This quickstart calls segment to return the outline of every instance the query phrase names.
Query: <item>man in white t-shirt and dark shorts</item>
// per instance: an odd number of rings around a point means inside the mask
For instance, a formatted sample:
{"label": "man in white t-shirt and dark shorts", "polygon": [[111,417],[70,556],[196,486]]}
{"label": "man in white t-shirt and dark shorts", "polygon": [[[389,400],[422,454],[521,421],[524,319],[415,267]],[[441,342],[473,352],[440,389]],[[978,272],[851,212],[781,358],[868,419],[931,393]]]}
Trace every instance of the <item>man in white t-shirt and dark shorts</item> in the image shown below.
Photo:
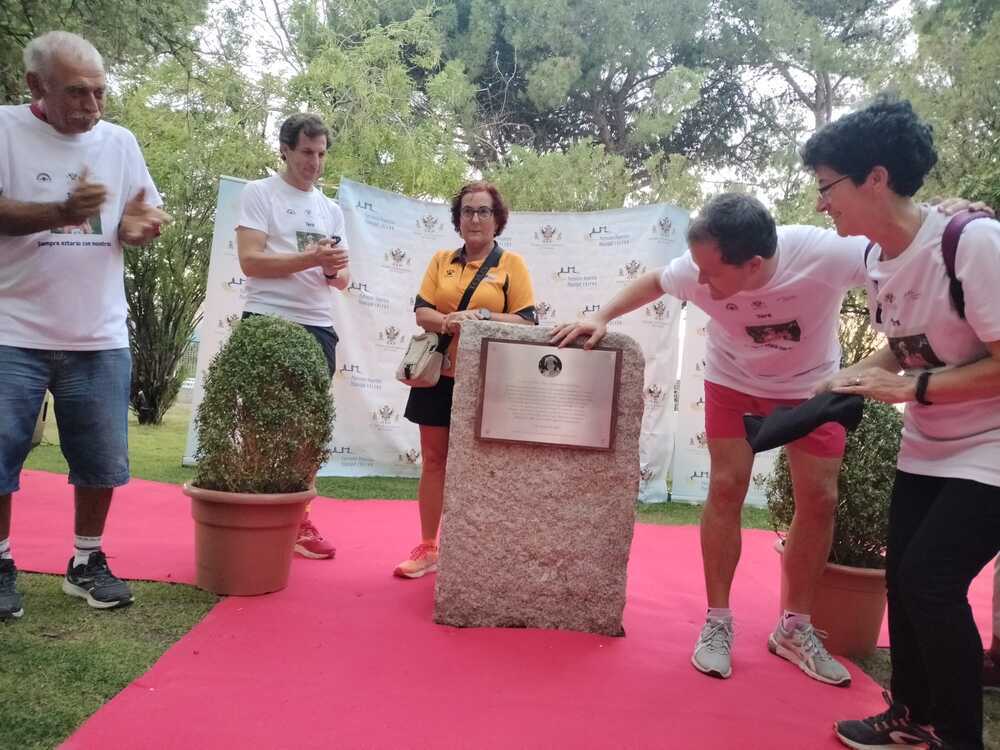
{"label": "man in white t-shirt and dark shorts", "polygon": [[[329,142],[329,131],[317,115],[295,113],[284,122],[279,131],[279,149],[285,165],[280,174],[247,183],[241,196],[239,222],[236,230],[238,254],[242,270],[247,277],[247,298],[243,315],[274,315],[301,325],[314,337],[324,353],[331,377],[335,374],[335,349],[338,339],[333,324],[330,287],[343,291],[349,284],[348,258],[344,241],[344,219],[340,208],[314,186],[321,177]],[[307,508],[294,549],[304,557],[315,559],[334,558],[335,550],[311,523]]]}
{"label": "man in white t-shirt and dark shorts", "polygon": [[53,394],[62,451],[69,465],[69,483],[75,486],[74,550],[62,586],[64,593],[85,599],[92,608],[107,609],[128,605],[134,599],[128,584],[112,574],[100,546],[114,488],[129,481],[127,438],[131,367],[124,287],[123,244],[141,245],[156,237],[169,216],[158,208],[161,202],[134,135],[124,128],[102,121],[105,81],[102,57],[90,43],[73,33],[50,32],[31,41],[23,52],[33,103],[0,108],[0,291],[0,620],[24,614],[10,543],[11,504],[46,390]]}
{"label": "man in white t-shirt and dark shorts", "polygon": [[[864,284],[864,240],[838,237],[835,232],[808,226],[775,227],[774,220],[757,200],[741,194],[723,194],[709,201],[687,231],[690,250],[663,269],[650,272],[620,292],[589,321],[557,326],[552,340],[562,345],[586,335],[585,348],[593,347],[605,335],[608,321],[654,301],[665,293],[692,302],[708,314],[705,390],[706,431],[711,463],[708,496],[702,516],[701,539],[708,606],[707,618],[692,655],[692,664],[702,673],[721,678],[730,677],[733,634],[730,591],[741,548],[741,510],[751,479],[753,456],[743,425],[744,414],[768,415],[776,406],[798,404],[811,396],[815,388],[839,369],[840,355],[837,333],[842,300],[847,290]],[[837,497],[837,481],[846,440],[843,426],[828,422],[787,447],[797,506],[781,560],[787,586],[783,593],[783,613],[768,641],[768,649],[798,665],[807,675],[827,684],[845,686],[850,684],[850,673],[828,653],[810,621],[816,584],[829,555]]]}

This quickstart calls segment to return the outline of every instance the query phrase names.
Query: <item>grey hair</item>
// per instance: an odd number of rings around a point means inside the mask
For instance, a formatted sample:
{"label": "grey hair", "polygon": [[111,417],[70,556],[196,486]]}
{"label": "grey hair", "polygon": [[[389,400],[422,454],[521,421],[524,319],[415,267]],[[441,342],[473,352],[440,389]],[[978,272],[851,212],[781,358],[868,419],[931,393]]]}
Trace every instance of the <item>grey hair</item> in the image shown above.
{"label": "grey hair", "polygon": [[103,58],[94,46],[84,38],[74,33],[62,31],[50,31],[32,40],[26,45],[23,55],[26,71],[38,75],[45,80],[49,79],[53,60],[57,57],[68,63],[97,66],[103,70]]}

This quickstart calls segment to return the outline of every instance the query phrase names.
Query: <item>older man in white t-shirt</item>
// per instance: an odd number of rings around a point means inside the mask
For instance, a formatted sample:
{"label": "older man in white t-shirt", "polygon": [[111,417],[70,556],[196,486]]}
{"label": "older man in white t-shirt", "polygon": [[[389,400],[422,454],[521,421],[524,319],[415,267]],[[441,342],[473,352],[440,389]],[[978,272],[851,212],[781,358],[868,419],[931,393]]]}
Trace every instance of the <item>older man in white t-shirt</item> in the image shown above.
{"label": "older man in white t-shirt", "polygon": [[[709,202],[688,229],[689,251],[663,269],[646,274],[617,295],[590,321],[557,326],[552,340],[562,345],[586,335],[585,349],[593,346],[605,335],[608,321],[654,301],[665,293],[694,303],[708,314],[705,390],[706,431],[711,464],[708,496],[702,516],[701,540],[708,605],[707,617],[693,652],[692,665],[703,673],[720,678],[729,678],[734,630],[729,596],[741,546],[741,508],[750,483],[753,459],[743,423],[744,413],[765,416],[778,406],[799,404],[839,368],[840,352],[837,336],[841,303],[846,291],[864,284],[864,240],[838,237],[835,232],[807,226],[777,227],[761,203],[746,195],[722,194]],[[781,617],[767,643],[770,651],[795,663],[810,677],[830,685],[849,685],[850,673],[827,652],[810,621],[815,589],[830,550],[837,497],[837,480],[847,436],[842,425],[828,422],[786,448],[795,492],[796,510],[783,553],[784,586]]]}
{"label": "older man in white t-shirt", "polygon": [[[279,131],[280,154],[285,166],[280,174],[247,183],[241,196],[240,213],[236,231],[238,254],[242,270],[248,278],[244,315],[274,315],[301,325],[312,335],[323,350],[331,377],[335,374],[335,349],[338,338],[333,326],[330,287],[343,291],[349,284],[348,258],[344,241],[344,219],[340,208],[314,186],[321,176],[329,143],[329,131],[317,115],[295,113],[284,122]],[[298,533],[294,551],[310,559],[328,559],[334,557],[335,549],[319,532],[311,521],[307,510]]]}
{"label": "older man in white t-shirt", "polygon": [[124,128],[102,121],[106,80],[101,56],[91,44],[77,35],[56,31],[39,36],[26,46],[24,55],[32,104],[0,107],[0,275],[0,598],[0,619],[23,614],[10,543],[11,497],[16,490],[46,389],[53,394],[62,450],[68,462],[75,500],[75,543],[62,586],[65,593],[85,599],[93,608],[106,609],[127,605],[134,599],[127,583],[112,575],[100,546],[114,488],[128,482],[127,432],[131,366],[124,289],[123,244],[142,245],[155,237],[169,217],[158,208],[161,202],[134,136]]}

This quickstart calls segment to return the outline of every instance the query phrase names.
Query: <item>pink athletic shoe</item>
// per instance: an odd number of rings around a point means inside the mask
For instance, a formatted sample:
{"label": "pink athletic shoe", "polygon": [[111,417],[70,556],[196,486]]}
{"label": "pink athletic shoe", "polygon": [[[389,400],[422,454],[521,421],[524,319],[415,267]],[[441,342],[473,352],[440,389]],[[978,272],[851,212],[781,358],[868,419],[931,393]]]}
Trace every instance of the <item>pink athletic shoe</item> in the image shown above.
{"label": "pink athletic shoe", "polygon": [[422,543],[411,551],[409,558],[398,565],[395,569],[393,574],[398,577],[409,578],[418,578],[437,570],[438,557],[439,557],[437,544]]}
{"label": "pink athletic shoe", "polygon": [[325,540],[307,516],[303,520],[300,525],[294,549],[298,554],[311,559],[329,559],[334,557],[336,553],[334,546]]}

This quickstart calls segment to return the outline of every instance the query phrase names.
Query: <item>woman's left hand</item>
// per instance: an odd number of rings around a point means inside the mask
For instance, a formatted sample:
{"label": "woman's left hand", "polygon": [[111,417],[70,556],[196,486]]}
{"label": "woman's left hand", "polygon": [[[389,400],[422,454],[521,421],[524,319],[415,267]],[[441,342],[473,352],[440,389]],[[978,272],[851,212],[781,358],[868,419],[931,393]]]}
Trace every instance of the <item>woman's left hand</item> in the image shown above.
{"label": "woman's left hand", "polygon": [[911,401],[915,399],[916,378],[895,374],[880,368],[871,368],[849,376],[835,376],[831,381],[831,390],[838,393],[858,395],[892,404]]}
{"label": "woman's left hand", "polygon": [[445,314],[443,322],[443,328],[445,332],[454,335],[458,334],[460,325],[462,321],[476,319],[476,315],[475,311],[465,310]]}

